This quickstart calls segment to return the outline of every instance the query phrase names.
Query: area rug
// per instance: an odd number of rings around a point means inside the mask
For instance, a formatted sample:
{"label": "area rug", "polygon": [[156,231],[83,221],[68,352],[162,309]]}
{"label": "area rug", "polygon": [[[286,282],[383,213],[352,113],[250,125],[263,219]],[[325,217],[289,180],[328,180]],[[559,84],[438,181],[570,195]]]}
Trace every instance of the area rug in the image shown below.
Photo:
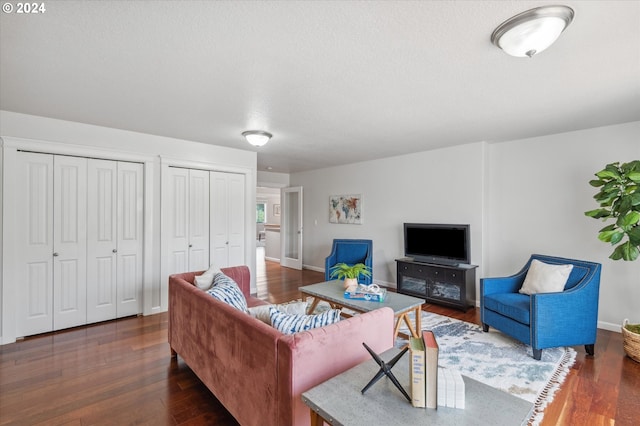
{"label": "area rug", "polygon": [[[451,368],[459,371],[464,375],[525,400],[534,404],[529,424],[538,425],[542,420],[545,407],[551,402],[575,361],[576,353],[572,348],[551,348],[542,351],[542,358],[539,362],[532,358],[532,348],[493,329],[485,334],[480,326],[433,313],[423,311],[421,322],[423,330],[432,330],[439,346],[439,354],[438,363],[440,367]],[[396,343],[397,348],[403,346],[408,342],[400,337]],[[406,325],[399,330],[407,333]]]}
{"label": "area rug", "polygon": [[[530,402],[533,406],[528,425],[539,425],[542,420],[545,407],[552,401],[575,361],[576,353],[572,348],[566,347],[544,349],[540,362],[532,358],[532,348],[492,328],[489,332],[483,332],[481,326],[433,313],[423,311],[421,321],[422,330],[433,330],[439,346],[439,366],[458,370],[466,376]],[[407,344],[407,340],[399,337],[394,346],[400,348]],[[315,312],[328,309],[329,305],[325,302],[320,302]],[[409,333],[404,322],[400,328],[400,332]],[[413,323],[413,314],[409,314]]]}

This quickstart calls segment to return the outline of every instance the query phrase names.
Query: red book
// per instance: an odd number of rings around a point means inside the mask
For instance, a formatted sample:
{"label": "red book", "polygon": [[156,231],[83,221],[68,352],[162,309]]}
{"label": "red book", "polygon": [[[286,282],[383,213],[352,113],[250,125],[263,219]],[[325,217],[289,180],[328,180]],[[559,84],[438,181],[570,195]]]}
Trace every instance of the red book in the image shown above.
{"label": "red book", "polygon": [[438,345],[435,336],[432,331],[428,330],[422,332],[425,348],[425,361],[426,383],[426,407],[437,409],[437,387],[438,365]]}

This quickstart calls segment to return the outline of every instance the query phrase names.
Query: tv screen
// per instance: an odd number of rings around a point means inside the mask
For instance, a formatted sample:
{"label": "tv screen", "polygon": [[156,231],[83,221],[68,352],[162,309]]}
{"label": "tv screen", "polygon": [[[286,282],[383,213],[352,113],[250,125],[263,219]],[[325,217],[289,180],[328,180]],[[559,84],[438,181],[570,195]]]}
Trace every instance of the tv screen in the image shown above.
{"label": "tv screen", "polygon": [[416,261],[429,263],[452,264],[470,264],[470,250],[469,225],[404,223],[404,242],[405,256],[412,258]]}

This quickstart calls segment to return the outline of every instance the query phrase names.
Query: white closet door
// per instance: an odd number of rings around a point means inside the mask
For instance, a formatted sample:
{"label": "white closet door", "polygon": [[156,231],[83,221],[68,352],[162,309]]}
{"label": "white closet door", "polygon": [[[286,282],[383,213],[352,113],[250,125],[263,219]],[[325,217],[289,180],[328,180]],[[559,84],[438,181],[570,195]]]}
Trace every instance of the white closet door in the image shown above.
{"label": "white closet door", "polygon": [[189,170],[180,168],[168,167],[166,188],[163,188],[163,197],[167,197],[164,206],[163,213],[166,214],[165,235],[167,239],[168,253],[167,260],[168,264],[167,271],[167,276],[176,273],[187,272],[189,267],[188,248],[189,190]]}
{"label": "white closet door", "polygon": [[117,236],[117,218],[116,214],[117,198],[117,162],[113,161],[89,159],[88,164],[88,201],[87,286],[87,322],[91,323],[115,318],[117,306],[116,295],[117,266],[116,259],[116,252],[118,247]]}
{"label": "white closet door", "polygon": [[21,281],[11,284],[17,286],[17,307],[16,335],[20,337],[53,330],[53,215],[53,155],[18,152],[17,157],[19,174],[13,182],[17,187],[17,196],[14,208],[18,209],[18,223],[14,224],[18,228],[16,245],[17,257],[20,263],[17,269]]}
{"label": "white closet door", "polygon": [[209,211],[209,172],[200,170],[190,170],[189,200],[189,271],[207,270],[209,266],[209,220],[210,216]]}
{"label": "white closet door", "polygon": [[142,310],[141,292],[143,275],[142,271],[143,235],[143,164],[118,162],[117,197],[117,317],[139,314]]}
{"label": "white closet door", "polygon": [[86,310],[86,283],[87,235],[86,231],[87,213],[87,159],[74,157],[56,156],[54,160],[54,209],[53,213],[54,225],[54,294],[53,300],[54,318],[53,322],[54,330],[85,324],[87,319]]}
{"label": "white closet door", "polygon": [[228,174],[221,172],[210,172],[211,192],[210,210],[211,212],[210,220],[211,226],[211,245],[212,263],[218,268],[230,266],[229,259],[229,243],[228,232],[229,212],[227,198],[228,200]]}
{"label": "white closet door", "polygon": [[228,266],[245,265],[245,233],[244,231],[245,223],[244,219],[245,215],[245,176],[240,174],[229,174],[228,181],[228,205],[229,209],[228,222],[229,250]]}
{"label": "white closet door", "polygon": [[212,263],[218,268],[241,265],[245,264],[244,247],[244,217],[245,213],[244,186],[245,175],[221,172],[210,172],[211,186],[211,243]]}

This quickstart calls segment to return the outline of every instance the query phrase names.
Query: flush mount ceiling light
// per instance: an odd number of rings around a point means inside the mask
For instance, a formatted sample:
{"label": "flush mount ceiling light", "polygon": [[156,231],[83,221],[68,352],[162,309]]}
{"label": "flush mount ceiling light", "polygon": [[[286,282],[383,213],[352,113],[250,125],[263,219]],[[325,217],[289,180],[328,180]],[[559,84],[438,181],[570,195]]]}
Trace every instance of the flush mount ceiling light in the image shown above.
{"label": "flush mount ceiling light", "polygon": [[264,131],[256,130],[249,130],[251,131],[246,131],[242,133],[245,138],[251,145],[259,147],[265,145],[269,141],[273,134]]}
{"label": "flush mount ceiling light", "polygon": [[543,51],[555,42],[567,26],[572,22],[574,15],[574,10],[566,6],[543,6],[523,12],[507,20],[495,29],[491,36],[491,42],[510,55],[517,57],[531,57]]}

